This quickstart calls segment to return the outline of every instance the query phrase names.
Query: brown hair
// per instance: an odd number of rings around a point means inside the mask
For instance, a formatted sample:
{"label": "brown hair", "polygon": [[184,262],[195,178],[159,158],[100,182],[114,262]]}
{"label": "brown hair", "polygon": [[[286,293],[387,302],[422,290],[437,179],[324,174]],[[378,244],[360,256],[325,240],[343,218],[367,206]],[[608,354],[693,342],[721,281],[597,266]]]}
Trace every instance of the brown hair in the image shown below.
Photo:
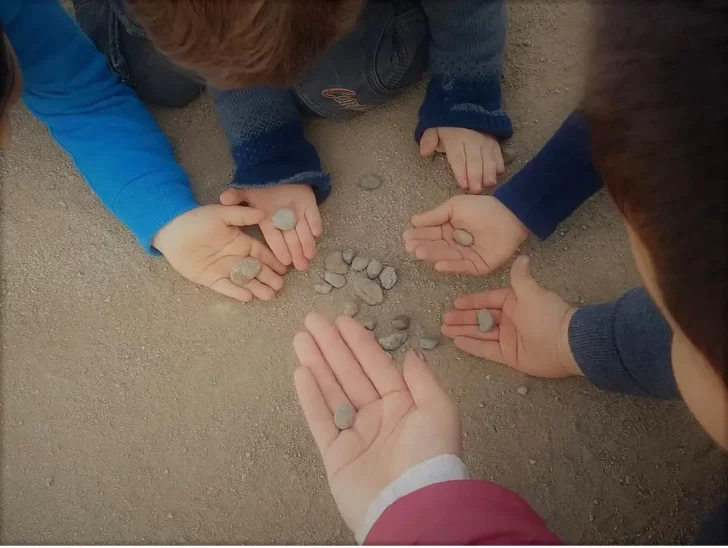
{"label": "brown hair", "polygon": [[222,88],[237,88],[258,85],[287,86],[292,84],[321,52],[350,29],[355,23],[362,6],[362,0],[126,0],[136,21],[145,29],[155,46],[179,66],[198,73],[212,85]]}
{"label": "brown hair", "polygon": [[726,256],[728,209],[725,192],[728,184],[728,95],[725,84],[728,80],[728,12],[722,0],[673,0],[625,1],[601,2],[595,13],[594,38],[587,77],[584,108],[590,129],[594,155],[606,185],[617,206],[648,251],[666,308],[685,334],[724,379],[728,382],[728,273]]}

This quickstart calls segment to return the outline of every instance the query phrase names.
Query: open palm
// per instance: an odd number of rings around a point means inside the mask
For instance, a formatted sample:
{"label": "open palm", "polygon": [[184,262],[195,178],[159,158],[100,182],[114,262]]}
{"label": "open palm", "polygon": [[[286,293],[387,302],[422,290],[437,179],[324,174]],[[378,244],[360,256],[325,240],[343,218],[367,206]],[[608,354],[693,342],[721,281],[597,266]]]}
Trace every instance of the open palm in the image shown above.
{"label": "open palm", "polygon": [[[490,196],[463,195],[451,198],[437,208],[411,218],[413,227],[404,233],[405,249],[419,260],[434,264],[436,271],[472,275],[484,275],[494,271],[511,258],[528,235],[528,231],[518,218],[497,199]],[[474,239],[472,246],[463,246],[454,241],[453,234],[456,229],[462,229],[473,235]]]}

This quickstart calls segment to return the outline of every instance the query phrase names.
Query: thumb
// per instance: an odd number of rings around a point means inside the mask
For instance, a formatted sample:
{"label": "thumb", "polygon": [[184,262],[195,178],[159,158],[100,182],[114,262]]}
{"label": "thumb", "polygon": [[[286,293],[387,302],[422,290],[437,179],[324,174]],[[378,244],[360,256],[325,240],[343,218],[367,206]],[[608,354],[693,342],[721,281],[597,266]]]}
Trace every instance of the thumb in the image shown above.
{"label": "thumb", "polygon": [[432,155],[435,151],[439,143],[439,136],[436,128],[428,128],[423,134],[420,140],[420,155],[426,157]]}
{"label": "thumb", "polygon": [[244,226],[258,224],[264,219],[265,215],[262,211],[248,207],[238,206],[221,206],[221,214],[224,221],[228,225],[241,227]]}
{"label": "thumb", "polygon": [[244,190],[236,188],[229,188],[220,195],[220,203],[227,206],[238,205],[245,201],[245,194]]}
{"label": "thumb", "polygon": [[419,407],[431,407],[449,403],[449,398],[442,388],[429,366],[426,364],[417,351],[412,350],[407,353],[403,365],[403,377],[415,403]]}
{"label": "thumb", "polygon": [[412,225],[415,227],[435,226],[445,224],[451,219],[453,213],[452,202],[452,198],[439,206],[431,210],[414,216],[411,220]]}
{"label": "thumb", "polygon": [[511,268],[510,275],[512,287],[517,296],[521,293],[540,288],[532,275],[530,269],[530,260],[527,256],[521,255],[516,258]]}

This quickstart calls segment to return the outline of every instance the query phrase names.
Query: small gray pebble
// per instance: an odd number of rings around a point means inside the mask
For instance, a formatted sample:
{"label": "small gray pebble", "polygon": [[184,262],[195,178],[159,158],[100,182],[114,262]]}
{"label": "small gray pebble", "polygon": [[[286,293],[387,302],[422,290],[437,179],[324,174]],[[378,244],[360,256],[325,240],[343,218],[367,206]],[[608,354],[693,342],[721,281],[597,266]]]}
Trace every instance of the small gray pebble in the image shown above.
{"label": "small gray pebble", "polygon": [[294,229],[297,223],[297,219],[294,211],[288,208],[281,208],[274,213],[272,219],[273,225],[280,230],[285,231]]}
{"label": "small gray pebble", "polygon": [[455,229],[453,233],[453,238],[455,241],[457,243],[464,246],[469,246],[473,244],[474,240],[472,234],[464,230],[460,229]]}
{"label": "small gray pebble", "polygon": [[477,312],[478,325],[481,332],[486,332],[491,330],[494,323],[494,319],[491,313],[486,309],[482,309]]}
{"label": "small gray pebble", "polygon": [[341,251],[335,251],[328,254],[325,261],[325,269],[333,273],[342,275],[347,273],[349,269],[347,264],[344,260]]}
{"label": "small gray pebble", "polygon": [[359,297],[367,304],[371,306],[381,304],[383,301],[383,295],[381,287],[375,282],[363,277],[358,277],[353,280],[354,293]]}
{"label": "small gray pebble", "polygon": [[335,273],[327,270],[324,274],[324,280],[335,288],[341,288],[345,286],[347,282],[347,280],[345,276],[341,274]]}
{"label": "small gray pebble", "polygon": [[518,156],[518,151],[513,146],[509,145],[504,145],[502,148],[502,154],[505,165],[508,165],[514,161]]}
{"label": "small gray pebble", "polygon": [[345,263],[349,265],[351,265],[356,255],[356,254],[355,250],[351,249],[347,249],[342,253],[342,257]]}
{"label": "small gray pebble", "polygon": [[248,257],[234,264],[229,275],[231,281],[237,285],[242,286],[248,283],[255,278],[260,273],[262,266],[260,262],[256,259]]}
{"label": "small gray pebble", "polygon": [[357,302],[353,301],[345,301],[343,309],[343,314],[350,317],[353,317],[357,315],[359,311],[359,306]]}
{"label": "small gray pebble", "polygon": [[369,259],[361,256],[357,256],[352,262],[351,268],[357,272],[361,272],[365,270],[370,262]]}
{"label": "small gray pebble", "polygon": [[319,282],[314,285],[314,289],[316,293],[324,295],[330,294],[333,288],[331,285],[325,282]]}
{"label": "small gray pebble", "polygon": [[373,173],[365,173],[359,180],[359,186],[366,190],[374,190],[378,188],[382,183],[382,179],[377,175]]}
{"label": "small gray pebble", "polygon": [[376,318],[363,316],[358,318],[359,323],[368,330],[372,331],[376,328],[377,324]]}
{"label": "small gray pebble", "polygon": [[380,282],[383,288],[388,290],[393,288],[396,284],[398,280],[396,272],[394,268],[390,266],[386,266],[382,271],[379,277]]}
{"label": "small gray pebble", "polygon": [[531,40],[527,39],[526,39],[522,41],[522,45],[528,47],[530,47],[532,44]]}
{"label": "small gray pebble", "polygon": [[523,386],[522,386],[518,388],[517,391],[520,395],[525,396],[528,392],[529,391],[527,387]]}
{"label": "small gray pebble", "polygon": [[386,350],[391,351],[397,350],[407,339],[409,333],[402,331],[397,331],[385,336],[378,339],[378,341],[381,347]]}
{"label": "small gray pebble", "polygon": [[348,403],[339,406],[334,413],[334,423],[339,430],[345,430],[351,428],[355,422],[356,412],[352,405]]}
{"label": "small gray pebble", "polygon": [[371,279],[377,278],[382,271],[383,267],[382,263],[376,259],[372,259],[369,263],[366,270],[367,276]]}
{"label": "small gray pebble", "polygon": [[399,315],[393,319],[392,325],[395,329],[400,330],[408,330],[410,326],[411,320],[409,316],[405,315]]}
{"label": "small gray pebble", "polygon": [[419,339],[419,344],[420,348],[427,350],[431,350],[439,345],[439,339],[435,337],[423,337]]}

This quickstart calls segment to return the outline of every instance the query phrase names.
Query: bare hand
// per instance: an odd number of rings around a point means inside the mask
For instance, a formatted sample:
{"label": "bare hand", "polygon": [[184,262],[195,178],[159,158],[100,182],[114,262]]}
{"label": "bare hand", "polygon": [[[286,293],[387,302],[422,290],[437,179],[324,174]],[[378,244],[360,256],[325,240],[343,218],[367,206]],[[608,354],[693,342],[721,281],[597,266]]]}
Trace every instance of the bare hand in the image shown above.
{"label": "bare hand", "polygon": [[[436,270],[440,272],[474,275],[483,275],[493,272],[514,255],[518,248],[528,236],[528,231],[518,218],[496,198],[489,196],[456,196],[434,209],[411,218],[413,227],[404,233],[405,249],[419,260],[434,264]],[[467,230],[474,238],[474,243],[470,246],[463,246],[454,242],[453,233],[455,229]]]}
{"label": "bare hand", "polygon": [[[245,189],[229,188],[219,197],[223,205],[234,205],[245,203],[262,211],[265,216],[259,224],[265,240],[277,258],[285,265],[293,264],[297,271],[305,271],[308,267],[309,261],[316,256],[316,239],[324,232],[314,192],[308,184],[290,184],[264,188],[251,188]],[[272,216],[280,208],[290,208],[295,212],[298,222],[294,230],[282,232],[273,226]]]}
{"label": "bare hand", "polygon": [[505,166],[500,145],[497,139],[489,135],[465,128],[450,127],[429,128],[423,133],[420,143],[420,152],[422,156],[431,156],[435,151],[445,153],[458,185],[462,190],[475,194],[480,194],[484,188],[493,187],[497,181],[497,175],[505,172]]}
{"label": "bare hand", "polygon": [[[453,339],[456,346],[467,353],[500,363],[532,376],[548,378],[555,378],[582,375],[569,347],[568,332],[569,324],[575,310],[567,305],[557,294],[541,288],[531,276],[528,257],[522,256],[515,261],[511,270],[511,288],[507,288],[459,297],[455,300],[455,309],[445,314],[442,334]],[[482,332],[478,329],[477,312],[482,309],[488,309],[494,317],[496,326],[490,332]]]}
{"label": "bare hand", "polygon": [[[263,213],[250,208],[237,206],[205,205],[182,214],[163,227],[154,237],[152,244],[182,276],[196,283],[210,288],[226,296],[245,302],[254,299],[271,300],[283,286],[283,276],[287,268],[280,263],[265,245],[241,231],[239,227],[256,224],[263,218]],[[246,257],[254,257],[262,263],[262,269],[258,277],[241,288],[230,281],[229,274],[233,265]]]}
{"label": "bare hand", "polygon": [[[460,420],[456,407],[438,383],[428,366],[412,351],[406,355],[402,374],[370,333],[352,318],[341,316],[333,327],[320,314],[310,314],[305,323],[308,332],[298,333],[294,340],[294,347],[301,366],[295,371],[295,386],[305,417],[322,457],[334,499],[347,525],[354,531],[359,528],[370,504],[381,490],[410,468],[433,457],[446,454],[462,455]],[[339,431],[333,421],[333,414],[338,407],[348,402],[358,411],[352,429]]]}

